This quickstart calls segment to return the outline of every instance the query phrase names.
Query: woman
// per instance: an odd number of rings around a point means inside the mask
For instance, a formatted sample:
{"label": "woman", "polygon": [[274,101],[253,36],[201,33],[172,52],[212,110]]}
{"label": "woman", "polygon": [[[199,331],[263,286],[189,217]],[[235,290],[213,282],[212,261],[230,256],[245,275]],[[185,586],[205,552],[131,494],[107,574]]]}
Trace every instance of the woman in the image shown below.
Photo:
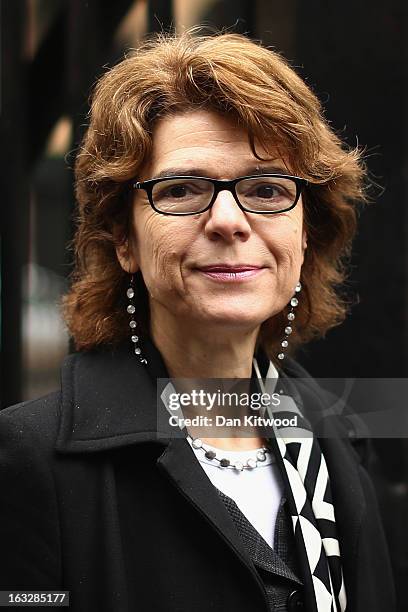
{"label": "woman", "polygon": [[[237,34],[197,37],[185,34],[173,37],[157,37],[101,77],[94,94],[89,126],[76,161],[76,182],[79,216],[75,244],[77,264],[72,286],[64,302],[66,320],[79,352],[68,357],[63,367],[61,392],[8,409],[0,415],[2,501],[0,507],[2,554],[0,585],[3,590],[68,590],[72,609],[123,612],[130,610],[186,611],[233,610],[381,611],[394,609],[393,588],[387,549],[372,486],[364,468],[365,444],[349,438],[344,423],[324,424],[330,434],[318,440],[319,423],[331,400],[287,353],[343,320],[346,308],[335,289],[346,275],[341,261],[348,254],[356,223],[355,202],[364,201],[364,170],[359,151],[346,149],[328,126],[316,97],[280,56]],[[267,432],[255,425],[247,436],[237,427],[221,437],[213,429],[170,426],[170,387],[159,393],[158,380],[172,377],[174,392],[180,379],[247,379],[250,387],[278,397],[276,412],[298,419],[291,435],[285,427]]]}

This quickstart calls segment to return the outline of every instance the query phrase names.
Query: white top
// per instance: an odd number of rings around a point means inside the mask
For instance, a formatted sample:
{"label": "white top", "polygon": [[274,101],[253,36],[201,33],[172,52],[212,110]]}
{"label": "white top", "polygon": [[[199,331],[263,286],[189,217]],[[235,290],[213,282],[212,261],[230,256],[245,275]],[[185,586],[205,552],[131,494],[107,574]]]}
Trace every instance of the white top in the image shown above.
{"label": "white top", "polygon": [[[240,472],[234,469],[220,467],[217,461],[206,458],[204,449],[195,449],[192,445],[191,439],[187,438],[200,464],[213,484],[226,495],[233,499],[246,517],[269,545],[273,548],[275,525],[280,502],[283,492],[283,484],[278,466],[272,453],[267,453],[265,462],[259,463],[256,468],[244,470]],[[204,448],[214,450],[218,458],[227,458],[232,462],[240,460],[244,463],[252,456],[255,460],[258,449],[239,451],[233,451],[216,448],[205,443]]]}

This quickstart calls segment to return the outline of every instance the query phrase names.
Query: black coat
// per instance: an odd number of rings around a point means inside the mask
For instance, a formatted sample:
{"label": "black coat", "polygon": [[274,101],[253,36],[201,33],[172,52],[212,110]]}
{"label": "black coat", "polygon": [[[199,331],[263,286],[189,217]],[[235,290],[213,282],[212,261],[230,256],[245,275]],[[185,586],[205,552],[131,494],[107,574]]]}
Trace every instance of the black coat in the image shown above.
{"label": "black coat", "polygon": [[[227,511],[186,440],[157,438],[156,429],[156,386],[146,370],[127,349],[113,353],[104,351],[68,356],[62,370],[62,392],[6,409],[0,415],[0,590],[70,590],[71,610],[87,612],[267,612],[268,608],[263,584],[242,543]],[[388,554],[373,486],[364,467],[364,441],[343,438],[320,439],[330,473],[348,602],[348,612],[393,612],[395,608],[393,584]],[[304,410],[315,413],[323,408],[324,395],[311,378],[302,395]],[[289,362],[289,376],[305,376],[304,371],[294,362]]]}

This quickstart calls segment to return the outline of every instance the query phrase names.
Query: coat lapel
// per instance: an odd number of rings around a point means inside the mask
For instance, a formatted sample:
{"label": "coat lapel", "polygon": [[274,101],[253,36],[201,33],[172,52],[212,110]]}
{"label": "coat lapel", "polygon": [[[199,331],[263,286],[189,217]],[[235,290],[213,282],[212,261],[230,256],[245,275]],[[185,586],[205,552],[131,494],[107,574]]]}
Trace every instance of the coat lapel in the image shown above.
{"label": "coat lapel", "polygon": [[359,466],[351,456],[350,447],[347,440],[334,437],[319,439],[320,445],[325,457],[329,473],[335,514],[338,539],[348,602],[352,604],[355,600],[355,595],[357,587],[356,573],[355,569],[358,563],[358,540],[364,515],[366,511],[366,505],[358,472]]}
{"label": "coat lapel", "polygon": [[158,459],[157,464],[183,496],[201,513],[206,520],[210,522],[219,535],[247,567],[262,590],[264,590],[263,584],[257,572],[229,514],[211,482],[195,458],[194,453],[185,439],[173,438],[162,455]]}
{"label": "coat lapel", "polygon": [[355,569],[357,565],[358,541],[362,523],[366,510],[366,505],[359,474],[361,458],[356,450],[352,447],[352,442],[357,440],[350,439],[353,432],[350,421],[343,415],[330,414],[330,407],[335,405],[338,399],[325,391],[296,364],[291,361],[290,365],[292,369],[290,377],[283,373],[281,379],[285,392],[294,396],[302,412],[310,421],[326,461],[329,474],[341,557],[348,602],[351,607],[355,597],[357,586]]}

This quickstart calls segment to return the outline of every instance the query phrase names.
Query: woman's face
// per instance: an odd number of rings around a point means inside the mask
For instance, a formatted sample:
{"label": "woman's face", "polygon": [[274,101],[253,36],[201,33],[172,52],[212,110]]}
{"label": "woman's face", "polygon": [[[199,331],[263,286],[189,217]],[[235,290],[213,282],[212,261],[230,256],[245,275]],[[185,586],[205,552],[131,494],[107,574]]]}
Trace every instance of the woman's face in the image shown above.
{"label": "woman's face", "polygon": [[[302,200],[290,211],[273,215],[262,215],[242,212],[229,191],[221,191],[211,209],[198,215],[176,217],[161,215],[151,208],[145,191],[139,190],[134,194],[132,250],[129,260],[120,251],[118,255],[124,270],[134,272],[140,268],[148,291],[152,325],[164,315],[180,325],[183,331],[198,329],[197,325],[220,329],[220,333],[230,328],[252,330],[284,308],[292,296],[300,274],[306,240],[303,230]],[[153,132],[153,149],[150,162],[142,169],[139,180],[143,181],[162,175],[199,175],[219,179],[229,179],[264,172],[287,171],[283,160],[278,158],[267,162],[257,160],[251,151],[246,131],[227,118],[212,112],[202,110],[181,114],[159,120]],[[243,265],[260,267],[256,272],[240,280],[221,280],[204,272],[202,268],[217,265],[239,266]]]}

